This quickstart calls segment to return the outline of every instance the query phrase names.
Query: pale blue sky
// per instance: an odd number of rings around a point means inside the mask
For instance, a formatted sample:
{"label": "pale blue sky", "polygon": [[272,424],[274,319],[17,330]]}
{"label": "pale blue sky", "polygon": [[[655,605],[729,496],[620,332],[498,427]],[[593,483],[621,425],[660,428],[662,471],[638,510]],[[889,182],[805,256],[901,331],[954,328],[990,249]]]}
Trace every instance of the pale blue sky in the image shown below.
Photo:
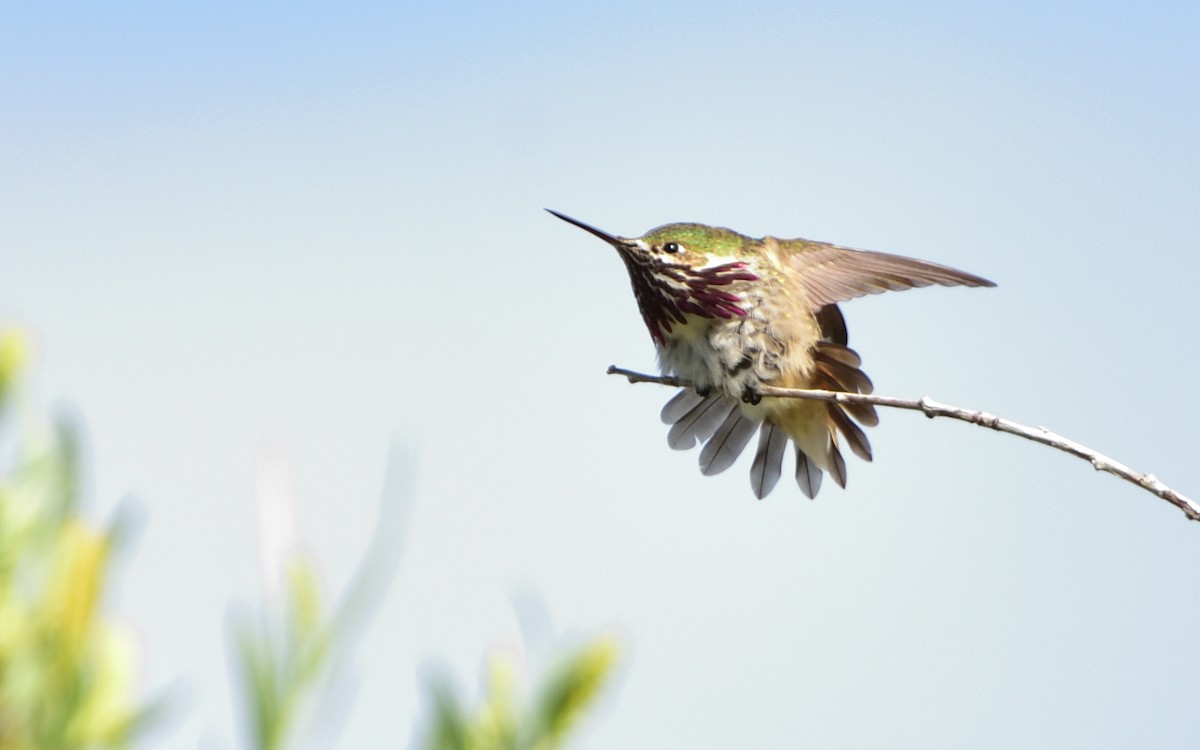
{"label": "pale blue sky", "polygon": [[429,657],[446,662],[472,687],[487,646],[519,639],[511,592],[538,591],[559,631],[577,635],[615,627],[630,647],[621,682],[591,723],[586,747],[1168,747],[1194,744],[1200,660],[1187,645],[1200,600],[1200,529],[1161,501],[1056,452],[963,425],[885,412],[870,466],[851,458],[848,491],[829,486],[810,504],[789,484],[754,502],[743,462],[717,479],[700,477],[693,454],[671,453],[656,413],[669,392],[605,376],[608,363],[652,370],[655,360],[620,263],[603,244],[541,211],[548,206],[626,236],[669,221],[702,220],[756,235],[800,236],[928,258],[996,279],[998,290],[924,290],[855,301],[845,307],[852,338],[881,394],[935,397],[1056,429],[1198,496],[1195,296],[1200,226],[1200,13],[1190,4],[714,4],[302,5],[131,4],[0,9],[0,321],[26,323],[38,337],[38,397],[73,404],[88,424],[90,512],[103,519],[128,492],[147,510],[142,536],[123,561],[115,609],[140,633],[148,694],[183,679],[190,699],[166,745],[234,747],[223,638],[226,604],[261,597],[254,507],[255,465],[267,455],[290,463],[299,532],[332,590],[343,586],[370,535],[392,438],[415,447],[415,493],[400,572],[360,649],[356,703],[342,734],[342,747],[403,747],[421,707],[417,668]]}

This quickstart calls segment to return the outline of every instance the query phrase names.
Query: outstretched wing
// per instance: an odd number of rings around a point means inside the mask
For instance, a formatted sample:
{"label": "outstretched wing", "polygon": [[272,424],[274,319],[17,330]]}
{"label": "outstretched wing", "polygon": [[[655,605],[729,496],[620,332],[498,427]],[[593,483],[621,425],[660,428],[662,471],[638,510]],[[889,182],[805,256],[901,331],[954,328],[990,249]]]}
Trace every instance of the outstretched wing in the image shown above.
{"label": "outstretched wing", "polygon": [[774,239],[785,261],[800,273],[802,285],[814,311],[826,305],[889,290],[901,290],[932,285],[980,287],[994,287],[994,283],[981,277],[931,262],[890,254],[849,248],[801,239],[787,240],[764,238],[769,243]]}

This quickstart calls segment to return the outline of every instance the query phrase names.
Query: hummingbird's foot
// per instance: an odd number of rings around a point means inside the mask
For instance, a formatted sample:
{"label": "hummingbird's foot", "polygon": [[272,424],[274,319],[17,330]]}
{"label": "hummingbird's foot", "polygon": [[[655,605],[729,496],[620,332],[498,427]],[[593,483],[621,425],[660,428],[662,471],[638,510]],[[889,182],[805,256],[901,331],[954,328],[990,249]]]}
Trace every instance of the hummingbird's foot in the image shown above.
{"label": "hummingbird's foot", "polygon": [[742,397],[742,401],[752,405],[756,405],[760,403],[762,399],[762,396],[754,386],[748,386],[743,390]]}

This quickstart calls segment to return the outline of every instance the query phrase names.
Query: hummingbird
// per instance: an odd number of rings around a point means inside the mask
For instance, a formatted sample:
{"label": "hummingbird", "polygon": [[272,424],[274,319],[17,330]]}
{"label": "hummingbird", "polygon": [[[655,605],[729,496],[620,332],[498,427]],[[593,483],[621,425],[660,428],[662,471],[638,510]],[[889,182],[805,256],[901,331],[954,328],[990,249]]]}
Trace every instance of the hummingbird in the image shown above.
{"label": "hummingbird", "polygon": [[931,285],[992,287],[996,284],[976,275],[923,260],[804,239],[752,238],[726,228],[693,223],[668,223],[635,238],[618,237],[548,208],[552,215],[602,239],[616,249],[629,274],[636,302],[654,344],[661,373],[688,380],[695,387],[681,389],[661,410],[671,449],[686,450],[703,443],[698,462],[703,475],[715,475],[730,468],[757,432],[759,440],[750,473],[753,493],[761,500],[778,484],[788,443],[794,444],[796,481],[805,496],[815,499],[826,471],[845,489],[847,468],[840,447],[842,442],[864,461],[872,461],[871,446],[862,428],[879,424],[874,405],[762,396],[762,385],[871,394],[874,384],[863,371],[860,355],[848,346],[848,329],[838,304],[864,295]]}

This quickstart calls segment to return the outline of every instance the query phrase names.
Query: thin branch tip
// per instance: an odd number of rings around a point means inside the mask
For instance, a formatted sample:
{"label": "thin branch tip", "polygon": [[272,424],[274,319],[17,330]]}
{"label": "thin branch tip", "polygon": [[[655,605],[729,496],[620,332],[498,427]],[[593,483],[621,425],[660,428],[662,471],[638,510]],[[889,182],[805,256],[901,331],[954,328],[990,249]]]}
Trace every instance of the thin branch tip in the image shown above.
{"label": "thin branch tip", "polygon": [[[1099,452],[1055,433],[1043,426],[1031,427],[982,411],[972,410],[940,403],[926,396],[913,400],[877,395],[809,389],[790,389],[763,385],[760,391],[763,396],[782,398],[795,398],[845,403],[862,403],[920,412],[929,418],[946,417],[1024,438],[1059,450],[1087,461],[1098,471],[1104,471],[1127,481],[1167,501],[1182,511],[1189,520],[1200,521],[1200,506],[1194,501],[1162,483],[1154,474],[1137,472]],[[650,375],[610,365],[607,374],[625,376],[629,383],[651,383],[684,388],[695,387],[691,382],[675,377]]]}

